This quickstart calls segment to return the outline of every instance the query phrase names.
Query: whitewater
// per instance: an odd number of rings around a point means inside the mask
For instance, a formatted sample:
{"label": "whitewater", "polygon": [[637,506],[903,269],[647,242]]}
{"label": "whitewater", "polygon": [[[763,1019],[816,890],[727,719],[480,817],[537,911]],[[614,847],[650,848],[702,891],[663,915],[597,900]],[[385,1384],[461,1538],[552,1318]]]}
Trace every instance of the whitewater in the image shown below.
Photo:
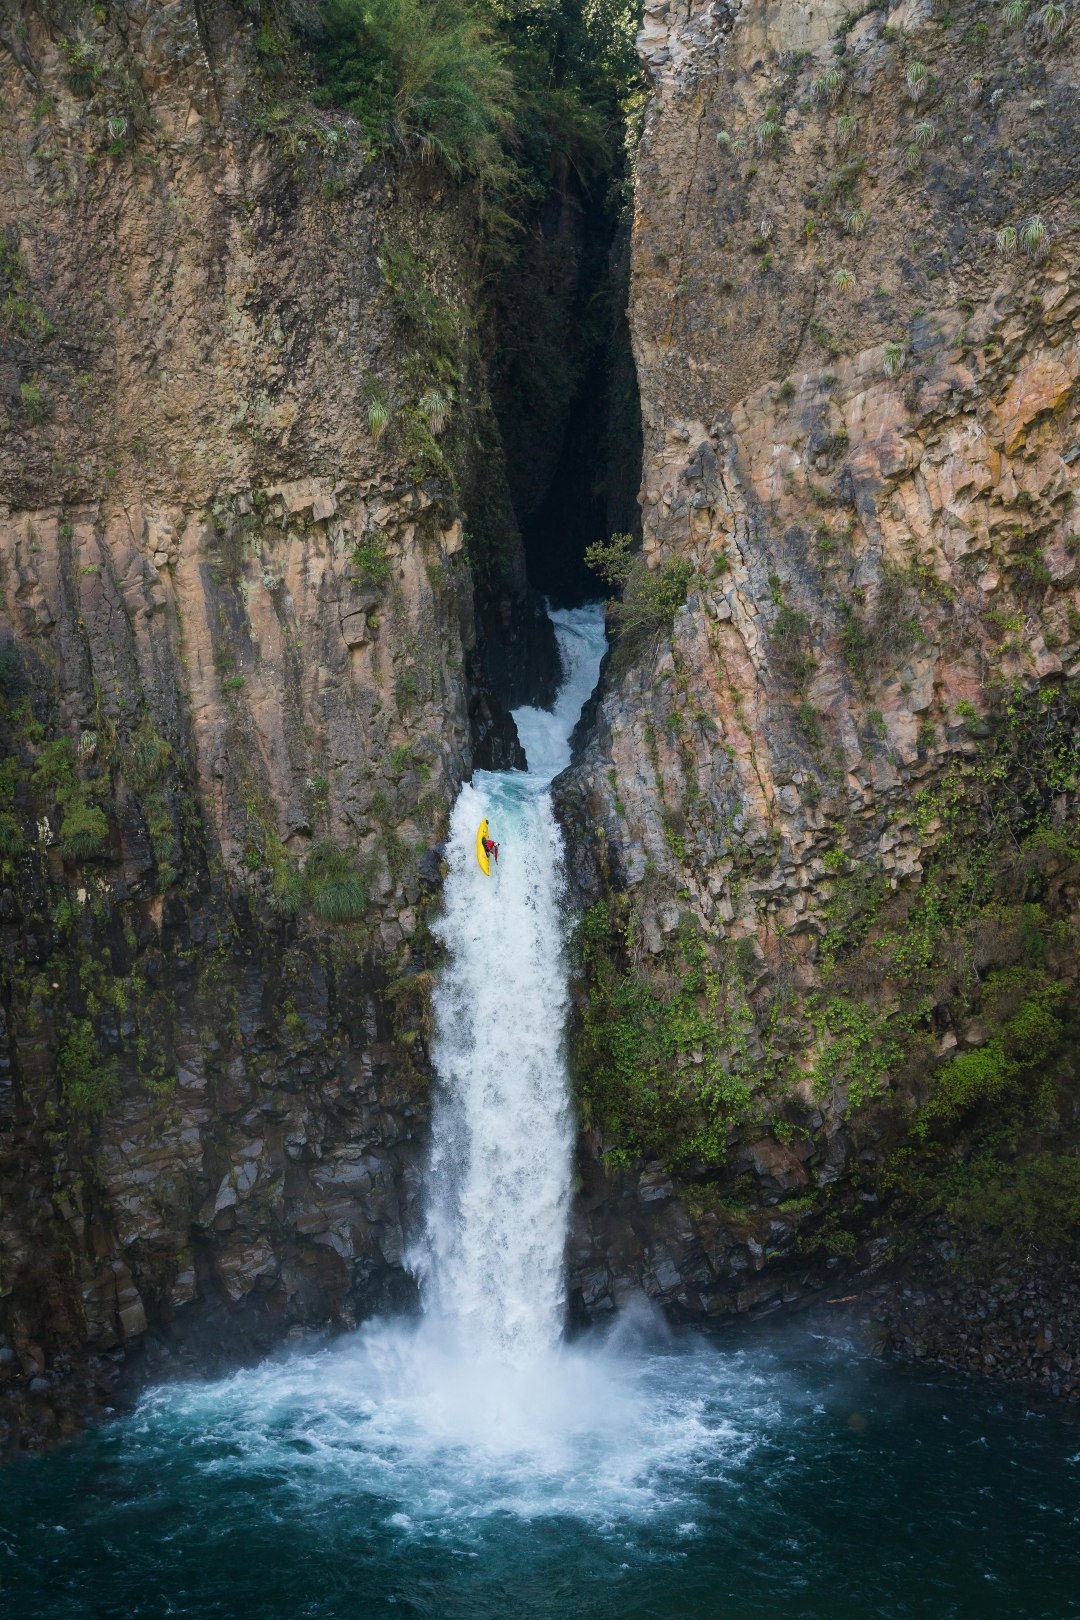
{"label": "whitewater", "polygon": [[[12,1611],[39,1620],[260,1616],[315,1620],[377,1615],[434,1620],[751,1620],[901,1620],[915,1614],[964,1620],[1060,1620],[1080,1613],[1080,1446],[1075,1426],[1025,1409],[1021,1396],[977,1394],[956,1381],[879,1365],[837,1336],[776,1324],[732,1341],[670,1331],[644,1302],[625,1306],[607,1333],[565,1342],[564,1268],[574,1132],[566,1054],[568,943],[564,849],[549,796],[605,650],[600,608],[553,613],[566,678],[553,711],[516,711],[528,772],[476,772],[453,808],[440,935],[446,951],[435,994],[435,1084],[424,1223],[409,1254],[423,1304],[417,1317],[373,1320],[354,1333],[293,1350],[222,1380],[164,1385],[76,1445],[0,1472],[0,1588]],[[487,879],[475,861],[476,826],[485,815],[502,850]]]}

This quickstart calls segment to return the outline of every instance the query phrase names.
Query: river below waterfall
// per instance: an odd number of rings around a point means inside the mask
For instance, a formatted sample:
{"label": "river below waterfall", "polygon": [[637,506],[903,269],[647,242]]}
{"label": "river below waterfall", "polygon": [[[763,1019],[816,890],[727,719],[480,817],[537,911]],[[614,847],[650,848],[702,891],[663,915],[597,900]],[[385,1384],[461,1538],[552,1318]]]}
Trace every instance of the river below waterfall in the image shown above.
{"label": "river below waterfall", "polygon": [[[337,1620],[411,1616],[442,1620],[750,1620],[900,1620],[1060,1620],[1080,1613],[1080,1424],[1059,1411],[1031,1410],[1018,1395],[855,1358],[846,1346],[771,1322],[740,1342],[627,1331],[607,1347],[563,1349],[534,1380],[506,1378],[494,1392],[454,1359],[421,1367],[403,1353],[401,1331],[385,1327],[210,1384],[171,1386],[147,1394],[136,1412],[47,1457],[13,1463],[0,1477],[0,1586],[6,1613],[24,1620],[103,1620],[128,1616]],[[474,1432],[461,1432],[462,1401],[477,1405]]]}
{"label": "river below waterfall", "polygon": [[[452,821],[442,935],[448,949],[435,1000],[437,1086],[425,1229],[409,1259],[421,1281],[424,1311],[415,1321],[380,1320],[329,1344],[309,1344],[224,1380],[170,1384],[147,1392],[133,1411],[49,1456],[18,1461],[0,1474],[0,1589],[7,1613],[30,1620],[174,1616],[341,1620],[386,1614],[448,1620],[579,1620],[646,1616],[677,1620],[890,1620],[894,1617],[1053,1620],[1080,1614],[1080,1424],[1063,1409],[1032,1409],[1022,1396],[862,1359],[842,1338],[775,1321],[720,1338],[669,1330],[645,1308],[625,1312],[606,1335],[564,1344],[562,1262],[571,1171],[572,1124],[563,1046],[567,998],[561,843],[547,788],[569,759],[569,733],[595,681],[604,642],[599,608],[554,614],[567,678],[554,714],[518,711],[528,773],[478,773],[460,795]],[[490,879],[476,865],[475,828],[485,814],[503,851]]]}

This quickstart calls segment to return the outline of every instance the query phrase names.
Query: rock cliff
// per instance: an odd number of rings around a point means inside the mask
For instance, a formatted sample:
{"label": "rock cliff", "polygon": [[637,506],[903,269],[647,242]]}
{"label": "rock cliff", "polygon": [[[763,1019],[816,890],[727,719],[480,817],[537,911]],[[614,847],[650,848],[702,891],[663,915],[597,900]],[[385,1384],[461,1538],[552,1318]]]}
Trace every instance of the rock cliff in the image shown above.
{"label": "rock cliff", "polygon": [[427,1118],[426,999],[433,954],[425,919],[440,879],[438,849],[449,803],[473,762],[512,763],[519,753],[511,722],[489,688],[477,606],[539,683],[551,684],[553,648],[530,601],[481,354],[475,196],[424,168],[372,162],[351,121],[319,112],[266,62],[270,47],[242,7],[178,3],[8,7],[0,33],[2,88],[0,552],[2,556],[3,802],[0,1365],[18,1430],[63,1425],[153,1326],[159,1338],[205,1355],[262,1347],[293,1324],[342,1324],[412,1290],[403,1266]]}
{"label": "rock cliff", "polygon": [[[133,1373],[259,1352],[291,1329],[344,1325],[413,1293],[403,1259],[415,1221],[428,1112],[427,1014],[445,813],[471,767],[520,759],[505,703],[554,686],[554,646],[528,587],[580,589],[582,544],[601,522],[631,529],[623,485],[637,481],[636,397],[618,335],[598,328],[625,239],[596,214],[609,177],[554,166],[530,244],[493,295],[477,253],[482,189],[436,165],[375,157],[355,119],[315,108],[287,23],[295,5],[24,0],[0,20],[0,949],[0,1382],[11,1436],[55,1436]],[[919,1316],[868,1294],[881,1334],[963,1364],[1032,1369],[1008,1336],[1037,1309],[1040,1377],[1073,1392],[1075,1285],[1055,1261],[1076,1230],[1077,676],[1080,671],[1076,40],[1060,6],[872,6],[649,2],[638,42],[648,84],[629,225],[630,333],[642,399],[641,553],[608,546],[616,644],[558,794],[582,911],[573,1053],[582,1126],[570,1276],[572,1311],[592,1318],[640,1286],[676,1315],[715,1318],[846,1293],[906,1260]],[[955,1345],[978,1270],[1000,1267],[992,1330]]]}
{"label": "rock cliff", "polygon": [[1052,1260],[1076,1189],[1075,999],[1077,900],[1075,676],[1080,672],[1077,226],[1072,181],[1078,154],[1075,35],[1056,8],[807,5],[649,3],[639,43],[652,87],[636,170],[630,317],[645,433],[642,497],[645,572],[630,573],[604,692],[560,798],[583,858],[582,991],[576,1053],[586,1128],[574,1264],[580,1309],[602,1311],[631,1283],[688,1317],[776,1307],[909,1252],[914,1228],[945,1221],[953,1244],[994,1218],[991,1187],[1007,1202],[1033,1153],[1063,1203],[1037,1234],[1007,1237]]}

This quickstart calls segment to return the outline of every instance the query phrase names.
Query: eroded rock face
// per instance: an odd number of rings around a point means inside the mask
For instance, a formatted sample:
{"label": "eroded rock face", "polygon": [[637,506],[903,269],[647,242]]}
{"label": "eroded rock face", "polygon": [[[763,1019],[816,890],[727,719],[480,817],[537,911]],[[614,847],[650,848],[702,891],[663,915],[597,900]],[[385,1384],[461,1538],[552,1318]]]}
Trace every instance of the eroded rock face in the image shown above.
{"label": "eroded rock face", "polygon": [[[490,482],[485,521],[505,563],[487,568],[483,610],[551,682],[554,642],[538,633],[472,329],[480,306],[471,200],[420,166],[406,179],[368,161],[357,129],[259,76],[255,31],[242,9],[177,1],[68,26],[61,8],[18,6],[0,27],[3,120],[0,516],[4,730],[0,1150],[3,1180],[0,1372],[16,1434],[54,1433],[106,1392],[132,1352],[190,1362],[261,1349],[291,1327],[345,1324],[414,1296],[405,1267],[427,1126],[426,995],[434,952],[425,923],[440,883],[439,840],[460,780],[474,765],[521,762],[514,725],[487,683],[461,491]],[[452,372],[452,399],[421,406],[426,391]]]}
{"label": "eroded rock face", "polygon": [[[925,964],[901,943],[926,923],[925,901],[957,872],[956,806],[991,797],[989,755],[1020,711],[1075,760],[1072,684],[1080,671],[1077,385],[1080,317],[1075,241],[1057,182],[1078,151],[1075,40],[1004,34],[974,6],[953,13],[947,29],[929,7],[904,6],[855,18],[841,5],[744,4],[647,8],[639,43],[653,88],[637,167],[630,318],[643,400],[643,553],[656,578],[681,567],[689,590],[670,627],[625,642],[560,797],[589,921],[578,1058],[586,1130],[571,1269],[580,1307],[596,1312],[633,1285],[690,1317],[772,1307],[903,1251],[906,1211],[888,1228],[888,1166],[951,1058],[994,1040],[994,1025],[972,1015],[980,983],[1025,961],[1021,945],[990,944],[987,917],[963,944],[928,925]],[[1076,941],[1075,776],[1071,764],[1053,787],[1042,758],[1039,824],[1064,844],[1051,888],[1010,893],[1046,906],[1063,941]],[[1077,1116],[1072,1069],[1053,1058],[1060,1121],[1066,1137]],[[1046,970],[1072,1006],[1076,951],[1064,942]],[[660,1027],[667,1045],[636,1068],[627,1051]],[[682,1134],[670,1155],[652,1158],[675,1114]],[[999,780],[1024,768],[999,759]]]}

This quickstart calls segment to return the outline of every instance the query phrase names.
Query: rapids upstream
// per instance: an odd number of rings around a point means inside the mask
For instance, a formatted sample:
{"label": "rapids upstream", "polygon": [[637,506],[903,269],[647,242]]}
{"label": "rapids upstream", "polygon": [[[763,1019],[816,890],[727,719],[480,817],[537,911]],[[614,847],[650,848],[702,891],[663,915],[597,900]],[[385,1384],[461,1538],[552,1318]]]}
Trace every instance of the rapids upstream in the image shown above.
{"label": "rapids upstream", "polygon": [[[562,847],[547,789],[568,760],[570,732],[595,681],[605,641],[598,607],[554,614],[567,677],[554,714],[518,711],[528,773],[477,773],[454,807],[441,931],[448,952],[435,997],[437,1083],[425,1231],[409,1261],[420,1277],[424,1310],[418,1319],[372,1321],[353,1335],[211,1382],[176,1383],[148,1391],[134,1410],[68,1447],[0,1471],[0,1588],[5,1612],[34,1620],[177,1616],[340,1620],[383,1615],[452,1620],[744,1620],[1057,1619],[1080,1614],[1080,1425],[1062,1409],[1032,1409],[1023,1396],[863,1360],[844,1341],[773,1322],[723,1340],[673,1333],[646,1311],[624,1311],[606,1338],[563,1343],[563,1269],[573,1130],[564,1049],[567,989]],[[503,853],[487,880],[475,861],[475,828],[485,814]]]}

